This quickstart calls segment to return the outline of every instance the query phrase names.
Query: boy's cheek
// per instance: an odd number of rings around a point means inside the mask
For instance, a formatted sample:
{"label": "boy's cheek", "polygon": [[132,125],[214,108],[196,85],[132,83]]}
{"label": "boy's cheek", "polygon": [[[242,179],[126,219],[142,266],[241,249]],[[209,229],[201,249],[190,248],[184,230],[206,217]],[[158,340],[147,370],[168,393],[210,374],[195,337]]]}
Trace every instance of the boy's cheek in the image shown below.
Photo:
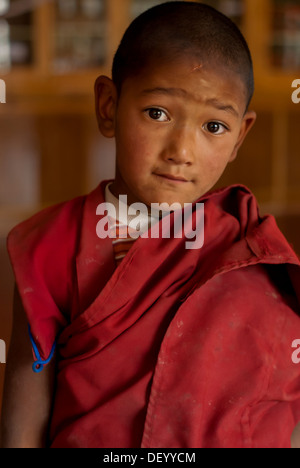
{"label": "boy's cheek", "polygon": [[218,172],[219,168],[226,167],[234,150],[234,143],[232,142],[225,144],[220,140],[219,144],[212,148],[208,151],[203,159],[203,161],[208,168],[213,172]]}

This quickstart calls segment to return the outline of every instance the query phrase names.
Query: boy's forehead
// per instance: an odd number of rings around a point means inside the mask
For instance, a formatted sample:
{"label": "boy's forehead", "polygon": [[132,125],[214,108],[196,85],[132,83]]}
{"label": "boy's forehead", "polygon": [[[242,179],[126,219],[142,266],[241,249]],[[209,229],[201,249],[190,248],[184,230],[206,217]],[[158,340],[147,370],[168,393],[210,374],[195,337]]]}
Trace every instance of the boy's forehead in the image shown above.
{"label": "boy's forehead", "polygon": [[134,92],[142,95],[161,94],[180,97],[186,100],[190,99],[201,102],[204,98],[211,99],[215,99],[219,96],[230,99],[237,111],[242,107],[244,113],[244,109],[246,98],[246,91],[244,83],[239,75],[220,63],[206,62],[196,57],[191,57],[187,58],[181,58],[177,60],[153,61],[143,68],[139,74],[129,77],[129,83],[131,88]]}

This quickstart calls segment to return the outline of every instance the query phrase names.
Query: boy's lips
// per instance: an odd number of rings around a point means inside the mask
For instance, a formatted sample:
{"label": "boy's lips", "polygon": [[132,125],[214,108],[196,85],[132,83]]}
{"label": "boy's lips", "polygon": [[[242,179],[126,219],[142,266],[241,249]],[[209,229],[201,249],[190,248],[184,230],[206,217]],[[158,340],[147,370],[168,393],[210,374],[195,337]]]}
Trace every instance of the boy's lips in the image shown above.
{"label": "boy's lips", "polygon": [[155,173],[157,176],[171,181],[176,183],[188,182],[188,180],[182,176],[177,176],[170,174],[165,174]]}

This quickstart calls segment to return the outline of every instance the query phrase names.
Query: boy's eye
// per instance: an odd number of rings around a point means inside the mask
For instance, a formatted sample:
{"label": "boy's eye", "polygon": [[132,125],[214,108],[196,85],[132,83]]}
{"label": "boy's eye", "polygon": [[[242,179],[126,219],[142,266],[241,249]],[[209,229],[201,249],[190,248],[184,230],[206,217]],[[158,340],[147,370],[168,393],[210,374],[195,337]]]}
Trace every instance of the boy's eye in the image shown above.
{"label": "boy's eye", "polygon": [[165,122],[169,120],[166,114],[163,110],[156,108],[150,108],[145,111],[152,120],[155,120],[161,122]]}
{"label": "boy's eye", "polygon": [[206,124],[205,123],[204,128],[210,133],[216,135],[220,135],[224,133],[228,130],[225,126],[225,125],[218,122],[210,122]]}

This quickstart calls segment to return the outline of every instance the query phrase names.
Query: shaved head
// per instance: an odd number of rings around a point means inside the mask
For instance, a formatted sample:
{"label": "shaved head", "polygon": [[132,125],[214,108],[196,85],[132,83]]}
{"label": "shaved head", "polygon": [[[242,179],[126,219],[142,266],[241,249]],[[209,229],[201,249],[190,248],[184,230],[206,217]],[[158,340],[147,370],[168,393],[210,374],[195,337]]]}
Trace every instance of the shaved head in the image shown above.
{"label": "shaved head", "polygon": [[125,33],[114,58],[112,72],[112,77],[119,93],[121,92],[122,84],[126,78],[139,75],[146,67],[164,62],[177,60],[189,55],[196,58],[200,62],[196,68],[200,70],[204,66],[211,66],[217,69],[221,68],[237,74],[244,83],[247,109],[254,91],[254,83],[252,59],[247,43],[237,26],[227,17],[210,6],[195,2],[173,1],[156,6],[148,10],[135,19],[128,28]]}

